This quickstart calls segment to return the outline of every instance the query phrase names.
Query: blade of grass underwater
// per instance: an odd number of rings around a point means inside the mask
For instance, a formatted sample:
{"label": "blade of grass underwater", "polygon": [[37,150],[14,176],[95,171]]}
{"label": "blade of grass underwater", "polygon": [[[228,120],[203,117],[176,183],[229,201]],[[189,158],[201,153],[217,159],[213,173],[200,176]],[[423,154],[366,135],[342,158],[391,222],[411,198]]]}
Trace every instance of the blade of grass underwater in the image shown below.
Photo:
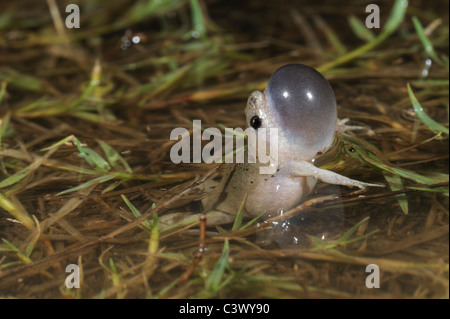
{"label": "blade of grass underwater", "polygon": [[161,289],[154,297],[155,299],[159,299],[163,296],[174,287],[178,283],[179,279],[177,278],[171,282],[166,286]]}
{"label": "blade of grass underwater", "polygon": [[45,148],[41,149],[42,151],[46,151],[51,149],[56,148],[62,145],[65,145],[70,142],[75,142],[75,138],[76,139],[74,135],[70,135],[55,143]]}
{"label": "blade of grass underwater", "polygon": [[[390,187],[392,191],[395,191],[404,189],[404,188],[401,177],[400,176],[387,173],[383,174]],[[402,210],[405,214],[408,214],[408,203],[407,198],[405,194],[397,194],[396,197],[400,206]]]}
{"label": "blade of grass underwater", "polygon": [[108,186],[104,189],[103,189],[101,193],[102,195],[107,193],[115,189],[119,186],[126,181],[126,179],[122,179],[124,180],[114,181]]}
{"label": "blade of grass underwater", "polygon": [[3,11],[1,16],[0,17],[0,30],[5,31],[6,31],[10,30],[11,26],[13,23],[15,19],[15,9],[11,8],[10,9]]}
{"label": "blade of grass underwater", "polygon": [[189,37],[193,36],[195,37],[204,38],[206,35],[206,28],[202,10],[198,1],[199,0],[190,0],[190,4],[192,19],[193,29],[189,35]]}
{"label": "blade of grass underwater", "polygon": [[20,108],[15,112],[16,115],[20,115],[22,117],[32,117],[53,116],[65,113],[71,109],[70,105],[62,102],[58,100],[49,100],[47,94],[30,103]]}
{"label": "blade of grass underwater", "polygon": [[43,82],[39,79],[33,76],[26,74],[21,73],[9,67],[0,67],[0,80],[4,81],[12,85],[26,90],[35,91],[41,91],[43,88]]}
{"label": "blade of grass underwater", "polygon": [[109,270],[113,284],[117,292],[117,298],[121,299],[125,296],[127,292],[122,283],[122,275],[118,272],[112,257],[110,257],[109,260]]}
{"label": "blade of grass underwater", "polygon": [[362,225],[368,221],[370,217],[368,216],[362,220],[352,227],[347,231],[339,238],[333,242],[328,242],[316,237],[312,236],[311,238],[314,245],[314,250],[329,250],[340,254],[339,250],[334,249],[339,246],[343,246],[350,243],[355,242],[370,236],[379,231],[378,229],[372,231],[361,236],[349,239],[359,228]]}
{"label": "blade of grass underwater", "polygon": [[[46,154],[40,157],[36,157],[34,158],[32,163],[26,167],[20,170],[19,171],[0,182],[0,188],[16,184],[19,181],[23,179],[32,173],[42,165],[44,161],[54,153],[57,149],[55,148],[46,152]],[[26,155],[29,156],[29,154]]]}
{"label": "blade of grass underwater", "polygon": [[7,82],[3,81],[1,84],[0,91],[0,104],[2,103],[3,99],[5,96],[6,92]]}
{"label": "blade of grass underwater", "polygon": [[[8,135],[8,132],[11,132],[11,127],[10,129],[9,125],[11,114],[11,112],[7,112],[3,117],[4,118],[0,118],[0,150],[2,147],[2,141],[4,136]],[[0,97],[0,104],[1,102],[1,96]],[[1,91],[0,94],[1,95]]]}
{"label": "blade of grass underwater", "polygon": [[[185,89],[195,87],[199,90],[208,78],[215,76],[228,68],[230,64],[229,60],[224,59],[217,45],[208,45],[204,54],[198,57],[193,61],[186,65],[177,69],[173,70],[168,74],[159,77],[150,82],[150,84],[146,84],[132,94],[135,95],[140,94],[145,94],[138,105],[153,108],[160,108],[169,103],[180,100],[185,101],[199,98],[204,99],[211,95],[215,98],[217,91],[211,92],[209,91],[207,97],[198,91],[189,96],[180,98],[160,104],[154,105],[150,102],[154,96],[163,92],[169,89],[173,91],[177,86]],[[219,94],[230,94],[230,91],[218,90]],[[231,90],[235,91],[236,89]]]}
{"label": "blade of grass underwater", "polygon": [[23,263],[28,264],[32,262],[32,260],[27,256],[22,253],[19,249],[6,239],[2,237],[2,241],[8,246],[11,251],[15,252],[17,256]]}
{"label": "blade of grass underwater", "polygon": [[396,0],[391,11],[382,31],[376,38],[362,46],[344,55],[339,57],[335,60],[324,64],[318,67],[317,70],[322,73],[323,73],[337,66],[348,62],[379,45],[391,35],[403,21],[408,5],[408,0]]}
{"label": "blade of grass underwater", "polygon": [[119,298],[123,296],[126,292],[121,284],[121,276],[117,271],[117,269],[113,260],[110,256],[109,261],[109,266],[104,263],[103,260],[103,256],[110,250],[115,246],[110,246],[102,252],[98,258],[99,263],[102,268],[111,275],[111,277],[113,284],[117,291],[117,295]]}
{"label": "blade of grass underwater", "polygon": [[428,87],[441,86],[448,87],[450,83],[450,81],[447,79],[418,79],[420,80],[411,81],[410,83],[414,85],[416,87],[423,87],[421,88]]}
{"label": "blade of grass underwater", "polygon": [[413,92],[409,83],[407,85],[408,93],[414,109],[416,113],[421,120],[433,133],[437,134],[441,132],[445,133],[448,137],[449,133],[449,129],[438,123],[429,117],[424,111],[421,105],[415,96]]}
{"label": "blade of grass underwater", "polygon": [[256,221],[264,215],[267,213],[264,212],[262,213],[256,217],[249,221],[244,225],[242,227],[241,226],[239,230],[243,230],[254,224]]}
{"label": "blade of grass underwater", "polygon": [[0,193],[0,207],[1,207],[8,212],[16,219],[22,223],[26,228],[30,230],[34,230],[35,226],[34,222],[25,209],[21,204],[17,203],[16,203],[12,200],[8,198],[1,192]]}
{"label": "blade of grass underwater", "polygon": [[106,156],[109,163],[115,168],[120,168],[119,163],[120,163],[127,173],[132,174],[133,172],[131,168],[122,156],[110,146],[104,142],[99,141],[99,144]]}
{"label": "blade of grass underwater", "polygon": [[91,122],[104,123],[104,122],[116,120],[116,117],[110,112],[106,110],[102,110],[101,113],[103,114],[98,114],[90,112],[85,112],[77,110],[71,114],[81,119],[91,121]]}
{"label": "blade of grass underwater", "polygon": [[66,194],[72,192],[91,186],[91,185],[100,184],[104,182],[108,181],[117,177],[117,174],[110,174],[102,176],[90,180],[86,182],[74,187],[63,191],[58,193],[57,196],[60,195]]}
{"label": "blade of grass underwater", "polygon": [[242,224],[243,214],[244,210],[244,206],[246,202],[248,193],[246,193],[244,198],[240,206],[236,215],[236,217],[232,227],[232,231],[239,230]]}
{"label": "blade of grass underwater", "polygon": [[445,196],[449,197],[449,187],[437,187],[433,188],[417,187],[408,187],[408,188],[416,190],[423,191],[434,192],[441,193]]}
{"label": "blade of grass underwater", "polygon": [[227,70],[231,62],[222,57],[217,45],[213,45],[204,55],[197,59],[192,63],[192,67],[186,77],[185,81],[180,84],[184,88],[194,87],[201,88],[205,82],[207,78],[213,77]]}
{"label": "blade of grass underwater", "polygon": [[98,58],[95,61],[94,65],[91,72],[91,77],[88,84],[84,90],[80,98],[72,102],[72,107],[74,107],[91,96],[92,96],[97,87],[99,87],[102,70],[100,62]]}
{"label": "blade of grass underwater", "polygon": [[124,17],[123,21],[118,21],[119,24],[124,26],[129,25],[154,16],[163,16],[169,12],[173,12],[182,6],[188,1],[184,0],[162,0],[154,1],[142,0],[134,3],[134,4],[127,13]]}
{"label": "blade of grass underwater", "polygon": [[184,66],[170,70],[169,73],[160,76],[152,79],[147,83],[142,85],[131,93],[129,94],[129,98],[133,98],[145,94],[144,99],[140,102],[140,106],[153,97],[158,94],[173,86],[185,76],[192,64],[189,64]]}
{"label": "blade of grass underwater", "polygon": [[229,88],[214,89],[196,90],[194,93],[170,100],[152,105],[150,108],[153,109],[160,109],[172,104],[189,101],[193,102],[209,100],[216,99],[231,95],[243,93],[247,94],[252,91],[257,90],[263,90],[268,82],[262,82],[258,83],[253,83],[246,85]]}
{"label": "blade of grass underwater", "polygon": [[413,16],[412,19],[415,29],[425,49],[427,55],[434,61],[448,70],[449,69],[448,60],[446,62],[441,60],[437,55],[431,42],[426,35],[422,25],[418,19],[417,17]]}
{"label": "blade of grass underwater", "polygon": [[360,39],[367,42],[374,41],[375,37],[374,33],[364,24],[357,18],[355,16],[351,15],[348,20],[349,20],[349,24],[355,35]]}
{"label": "blade of grass underwater", "polygon": [[33,251],[40,236],[41,232],[40,225],[36,217],[33,215],[34,220],[37,228],[35,232],[33,233],[33,237],[31,238],[30,243],[26,246],[24,254],[26,255],[24,256],[30,257],[30,256]]}
{"label": "blade of grass underwater", "polygon": [[317,27],[323,34],[327,39],[331,46],[334,47],[339,54],[342,55],[346,54],[348,52],[345,46],[341,41],[338,36],[332,28],[318,15],[314,15],[313,18],[315,23]]}
{"label": "blade of grass underwater", "polygon": [[[136,218],[138,218],[142,216],[142,215],[138,209],[131,203],[125,195],[121,195],[121,197],[133,214]],[[152,223],[147,219],[140,224],[148,231],[151,232],[152,230]]]}
{"label": "blade of grass underwater", "polygon": [[347,241],[350,236],[363,224],[367,222],[369,222],[368,221],[370,217],[368,217],[370,216],[366,217],[362,220],[352,227],[340,237],[337,241],[339,242],[343,242]]}
{"label": "blade of grass underwater", "polygon": [[158,215],[157,213],[153,213],[153,221],[151,229],[149,242],[148,247],[148,253],[153,254],[154,254],[158,251],[159,243],[159,239],[158,220]]}
{"label": "blade of grass underwater", "polygon": [[19,259],[19,261],[4,263],[0,264],[0,269],[4,269],[18,265],[24,264],[28,264],[32,262],[33,261],[19,251],[20,250],[11,243],[5,239],[3,237],[2,240],[8,247],[9,248],[1,249],[0,251],[14,252]]}
{"label": "blade of grass underwater", "polygon": [[222,279],[223,278],[225,269],[230,265],[228,260],[229,256],[229,243],[227,238],[224,243],[223,251],[221,256],[217,262],[211,274],[208,278],[206,284],[206,289],[214,293],[218,292],[223,286]]}
{"label": "blade of grass underwater", "polygon": [[0,188],[10,186],[15,184],[26,177],[30,174],[34,172],[37,168],[41,166],[44,161],[56,151],[56,149],[52,149],[48,151],[47,151],[45,155],[44,156],[35,158],[31,164],[5,179],[1,182],[0,183]]}
{"label": "blade of grass underwater", "polygon": [[430,185],[435,184],[441,182],[441,180],[424,176],[408,170],[395,167],[385,162],[380,159],[375,155],[365,150],[359,146],[355,143],[351,143],[352,148],[356,152],[349,151],[347,147],[345,149],[348,155],[361,161],[361,162],[369,164],[389,173],[400,176],[404,178],[409,179],[418,183]]}
{"label": "blade of grass underwater", "polygon": [[30,174],[31,170],[30,171],[30,166],[35,166],[32,164],[18,171],[14,174],[8,177],[0,182],[0,188],[4,188],[5,187],[10,186],[18,182]]}
{"label": "blade of grass underwater", "polygon": [[[246,193],[244,198],[242,202],[236,215],[236,217],[232,227],[232,231],[244,230],[250,226],[265,214],[265,212],[262,213],[256,217],[249,221],[244,225],[242,227],[242,224],[244,208],[247,198],[248,193]],[[226,231],[222,229],[222,234]]]}
{"label": "blade of grass underwater", "polygon": [[111,168],[108,162],[103,159],[98,153],[91,149],[86,147],[81,146],[80,141],[76,138],[75,137],[75,142],[78,149],[80,153],[77,155],[82,158],[83,158],[87,161],[89,165],[93,167],[94,169],[104,173],[108,171]]}

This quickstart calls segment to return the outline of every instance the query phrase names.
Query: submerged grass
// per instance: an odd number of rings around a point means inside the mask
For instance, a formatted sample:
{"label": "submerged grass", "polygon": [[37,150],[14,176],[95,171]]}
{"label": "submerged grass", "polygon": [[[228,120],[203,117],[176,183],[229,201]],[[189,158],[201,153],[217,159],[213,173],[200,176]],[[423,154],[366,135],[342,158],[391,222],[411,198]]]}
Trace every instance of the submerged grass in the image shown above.
{"label": "submerged grass", "polygon": [[[348,6],[326,1],[322,4],[235,2],[189,0],[167,1],[130,0],[120,4],[101,0],[81,2],[83,20],[79,31],[63,28],[64,7],[54,1],[31,4],[36,15],[20,11],[21,1],[0,6],[0,76],[0,260],[0,297],[97,298],[357,298],[448,298],[448,27],[447,2],[438,2],[425,9],[401,0],[382,6],[381,31],[364,27],[365,7],[357,1]],[[194,190],[218,171],[208,165],[174,165],[169,159],[171,129],[181,126],[192,127],[192,120],[198,118],[207,126],[244,127],[244,105],[250,91],[264,88],[273,70],[289,62],[311,64],[328,77],[336,93],[340,118],[350,118],[352,125],[365,128],[338,134],[336,147],[318,160],[322,166],[368,182],[386,182],[390,187],[360,191],[342,189],[342,198],[327,194],[327,185],[318,186],[317,193],[299,206],[264,223],[257,219],[245,222],[240,209],[233,224],[205,230],[196,216],[170,227],[159,224],[167,210],[199,210],[188,205],[208,195]],[[293,222],[298,218],[307,221],[291,236],[299,240],[295,246],[275,242],[268,246],[259,245],[258,237],[279,232],[274,223]],[[366,289],[364,269],[369,264],[377,264],[384,273],[380,290]],[[314,229],[337,208],[345,209],[345,220],[329,234]],[[82,268],[81,288],[75,291],[65,287],[66,265],[74,262]]]}

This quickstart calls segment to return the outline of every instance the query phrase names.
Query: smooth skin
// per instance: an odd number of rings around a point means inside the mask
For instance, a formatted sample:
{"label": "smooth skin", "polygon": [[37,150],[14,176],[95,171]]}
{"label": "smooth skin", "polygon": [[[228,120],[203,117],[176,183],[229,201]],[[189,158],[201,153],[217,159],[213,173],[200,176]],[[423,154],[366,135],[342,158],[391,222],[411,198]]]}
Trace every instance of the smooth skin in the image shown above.
{"label": "smooth skin", "polygon": [[[247,193],[244,216],[255,217],[263,214],[267,217],[278,215],[298,205],[310,194],[318,180],[332,184],[363,188],[382,185],[366,183],[351,179],[331,171],[315,167],[313,161],[331,147],[337,127],[337,112],[335,96],[329,83],[319,72],[312,68],[301,64],[289,64],[280,68],[272,75],[264,92],[256,91],[250,94],[245,111],[248,126],[256,132],[262,128],[278,128],[278,162],[274,175],[260,174],[259,168],[268,164],[250,163],[229,165],[220,184],[209,181],[202,186],[205,192],[214,191],[215,195],[209,196],[202,201],[205,211],[215,212],[207,219],[210,225],[232,222]],[[267,148],[271,147],[268,139]]]}

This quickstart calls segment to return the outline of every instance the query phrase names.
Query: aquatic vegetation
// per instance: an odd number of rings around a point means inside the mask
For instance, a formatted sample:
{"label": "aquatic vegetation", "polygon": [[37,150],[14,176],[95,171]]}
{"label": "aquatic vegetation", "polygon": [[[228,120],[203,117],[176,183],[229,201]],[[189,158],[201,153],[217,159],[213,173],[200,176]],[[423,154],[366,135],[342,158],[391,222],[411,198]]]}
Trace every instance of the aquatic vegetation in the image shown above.
{"label": "aquatic vegetation", "polygon": [[[392,7],[381,6],[381,29],[364,28],[365,11],[358,1],[338,8],[330,1],[298,7],[288,1],[276,6],[268,3],[230,1],[228,8],[220,1],[210,2],[198,0],[108,2],[108,0],[79,1],[83,17],[80,29],[64,28],[64,9],[57,1],[33,2],[27,15],[20,9],[20,1],[0,4],[0,259],[0,297],[95,298],[355,298],[448,298],[448,18],[443,12],[449,5],[439,1],[422,8],[402,0],[395,1]],[[234,223],[209,230],[199,218],[165,227],[160,220],[171,210],[199,211],[194,203],[209,195],[194,191],[199,185],[216,177],[218,166],[201,164],[175,165],[168,156],[175,142],[168,138],[173,127],[191,128],[193,119],[201,119],[208,127],[245,127],[243,108],[250,92],[264,89],[273,71],[288,63],[303,63],[314,67],[325,75],[336,93],[339,119],[350,118],[347,124],[357,129],[336,135],[335,146],[317,160],[316,165],[362,181],[384,183],[390,187],[365,190],[342,189],[340,197],[327,192],[328,186],[322,183],[304,203],[263,223],[258,217],[247,222],[238,210]],[[260,234],[271,233],[273,224],[302,219],[313,221],[300,230],[297,247],[262,246],[256,241]],[[314,228],[327,213],[339,206],[345,211],[345,219],[329,233],[316,232]],[[383,272],[380,289],[366,289],[364,270],[368,264],[377,264]],[[76,291],[65,286],[68,263],[80,266],[81,288]]]}

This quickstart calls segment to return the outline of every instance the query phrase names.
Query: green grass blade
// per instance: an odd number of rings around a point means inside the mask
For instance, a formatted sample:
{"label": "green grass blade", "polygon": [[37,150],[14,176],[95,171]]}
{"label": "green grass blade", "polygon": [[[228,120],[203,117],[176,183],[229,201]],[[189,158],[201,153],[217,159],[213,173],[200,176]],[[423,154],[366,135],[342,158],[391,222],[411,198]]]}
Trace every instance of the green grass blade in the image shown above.
{"label": "green grass blade", "polygon": [[153,16],[163,16],[169,12],[173,12],[180,7],[186,3],[186,0],[151,0],[153,1],[145,0],[136,1],[124,17],[124,21],[118,21],[119,25],[123,25],[125,26],[131,23],[135,23],[145,19],[146,20]]}
{"label": "green grass blade", "polygon": [[0,92],[0,104],[2,103],[3,99],[5,96],[6,92],[7,82],[3,82],[1,83]]}
{"label": "green grass blade", "polygon": [[185,77],[192,65],[189,64],[171,71],[170,73],[163,75],[153,79],[148,83],[141,86],[132,93],[129,97],[135,97],[140,95],[145,94],[145,98],[139,102],[138,106],[143,106],[148,100],[153,98],[164,91],[173,87]]}
{"label": "green grass blade", "polygon": [[425,49],[425,51],[428,57],[429,57],[435,62],[442,66],[448,70],[449,69],[448,60],[446,64],[446,62],[441,60],[437,55],[431,42],[425,33],[425,32],[422,25],[418,19],[415,15],[412,19],[415,29]]}
{"label": "green grass blade", "polygon": [[192,17],[193,30],[191,32],[191,36],[195,38],[204,38],[206,35],[206,28],[202,10],[198,1],[199,0],[190,0],[191,13]]}
{"label": "green grass blade", "polygon": [[413,92],[409,83],[407,85],[408,93],[414,109],[416,113],[421,120],[433,133],[438,134],[442,132],[446,134],[448,137],[449,133],[449,129],[438,123],[432,119],[426,114],[421,105],[415,96]]}
{"label": "green grass blade", "polygon": [[247,196],[247,192],[239,208],[235,219],[232,227],[232,231],[239,230],[242,224],[244,208],[246,202]]}
{"label": "green grass blade", "polygon": [[47,148],[42,149],[42,151],[46,151],[52,149],[57,148],[63,145],[65,145],[69,142],[74,142],[76,138],[75,139],[74,135],[70,135],[55,143],[50,146],[46,147]]}
{"label": "green grass blade", "polygon": [[367,237],[371,236],[379,231],[379,229],[376,229],[372,231],[361,236],[356,237],[351,239],[349,239],[343,242],[339,242],[339,245],[343,245],[352,243],[358,241]]}
{"label": "green grass blade", "polygon": [[348,239],[360,226],[368,221],[370,217],[365,217],[365,218],[352,227],[340,237],[337,241],[338,243],[342,243],[347,241]]}
{"label": "green grass blade", "polygon": [[[383,174],[390,187],[392,191],[395,191],[404,189],[404,188],[401,177],[400,176],[386,173]],[[400,206],[402,210],[405,214],[408,214],[408,203],[407,198],[405,194],[397,194],[396,197]]]}
{"label": "green grass blade", "polygon": [[382,31],[376,38],[362,46],[344,55],[339,57],[335,60],[322,65],[317,68],[318,71],[323,73],[335,67],[348,62],[361,55],[371,50],[380,44],[392,34],[403,21],[408,5],[408,0],[396,0],[387,21],[386,22]]}
{"label": "green grass blade", "polygon": [[107,175],[101,176],[90,180],[86,182],[72,188],[63,191],[58,193],[57,196],[80,190],[88,187],[92,185],[99,184],[113,179],[117,177],[117,174],[109,174]]}
{"label": "green grass blade", "polygon": [[400,168],[395,167],[383,161],[373,154],[368,152],[356,144],[352,143],[352,147],[356,152],[347,151],[347,154],[357,159],[370,165],[378,168],[382,170],[390,173],[416,182],[422,184],[432,185],[441,182],[441,179],[424,176],[408,170]]}
{"label": "green grass blade", "polygon": [[435,187],[431,188],[421,187],[408,187],[408,188],[416,190],[423,191],[432,192],[441,193],[445,196],[449,197],[449,187]]}
{"label": "green grass blade", "polygon": [[17,256],[23,263],[28,264],[32,262],[32,261],[29,257],[24,255],[19,249],[10,242],[4,238],[2,238],[2,240],[11,250],[11,251],[15,252]]}
{"label": "green grass blade", "polygon": [[98,153],[91,149],[86,147],[81,146],[79,140],[75,138],[75,142],[78,149],[80,153],[79,152],[78,156],[85,159],[88,163],[91,166],[96,170],[102,172],[106,172],[111,168],[108,162],[101,157]]}
{"label": "green grass blade", "polygon": [[265,215],[265,211],[264,213],[262,213],[256,217],[246,223],[246,224],[239,228],[239,230],[242,230],[247,228],[252,225],[260,218],[264,215]]}
{"label": "green grass blade", "polygon": [[229,259],[229,244],[228,240],[225,240],[222,254],[215,266],[211,274],[208,278],[206,284],[206,289],[214,293],[218,292],[222,286],[221,282],[226,268],[229,264],[228,257]]}
{"label": "green grass blade", "polygon": [[106,157],[109,163],[116,169],[120,167],[121,164],[123,168],[124,168],[127,173],[132,174],[133,172],[130,166],[129,165],[121,155],[110,146],[103,142],[99,142],[100,146],[105,154]]}
{"label": "green grass blade", "polygon": [[5,179],[0,182],[0,188],[4,188],[5,187],[10,186],[18,182],[24,178],[29,175],[30,171],[30,166],[24,168],[20,170],[14,174]]}
{"label": "green grass blade", "polygon": [[390,34],[396,30],[399,25],[403,22],[404,18],[408,5],[408,0],[396,0],[388,18],[388,19],[385,24],[384,28],[381,35],[385,35],[384,36],[386,39]]}
{"label": "green grass blade", "polygon": [[153,213],[153,220],[150,234],[150,238],[148,246],[148,253],[153,254],[157,253],[159,245],[159,238],[158,219],[158,215],[157,213]]}
{"label": "green grass blade", "polygon": [[[142,215],[138,209],[131,203],[125,195],[121,195],[121,197],[128,207],[135,217],[138,218],[142,216]],[[141,223],[144,228],[148,231],[151,232],[152,230],[152,223],[148,220],[146,219]]]}
{"label": "green grass blade", "polygon": [[349,17],[349,24],[351,28],[357,37],[362,40],[366,42],[374,41],[375,37],[375,36],[371,29],[367,28],[367,26],[359,20],[359,19],[352,15],[352,16]]}
{"label": "green grass blade", "polygon": [[33,91],[41,91],[44,86],[43,81],[36,77],[26,74],[20,72],[9,67],[0,67],[0,80],[8,83],[12,85],[26,90]]}
{"label": "green grass blade", "polygon": [[327,39],[329,43],[339,54],[339,55],[343,55],[347,53],[348,51],[346,47],[339,38],[339,37],[333,29],[329,26],[327,24],[320,16],[321,15],[314,15],[313,18],[316,25],[319,30],[321,30],[324,35]]}
{"label": "green grass blade", "polygon": [[22,205],[21,206],[20,202],[13,200],[15,199],[10,199],[1,192],[0,193],[0,207],[7,211],[8,212],[16,219],[22,223],[26,228],[30,230],[34,230],[35,226],[35,224],[33,220]]}
{"label": "green grass blade", "polygon": [[[10,126],[9,125],[10,122],[11,112],[7,112],[3,117],[4,118],[0,118],[0,150],[2,147],[2,142],[3,138],[8,136],[12,135],[13,131],[13,128]],[[0,104],[1,102],[1,96],[0,97]],[[0,94],[1,95],[1,91]]]}

